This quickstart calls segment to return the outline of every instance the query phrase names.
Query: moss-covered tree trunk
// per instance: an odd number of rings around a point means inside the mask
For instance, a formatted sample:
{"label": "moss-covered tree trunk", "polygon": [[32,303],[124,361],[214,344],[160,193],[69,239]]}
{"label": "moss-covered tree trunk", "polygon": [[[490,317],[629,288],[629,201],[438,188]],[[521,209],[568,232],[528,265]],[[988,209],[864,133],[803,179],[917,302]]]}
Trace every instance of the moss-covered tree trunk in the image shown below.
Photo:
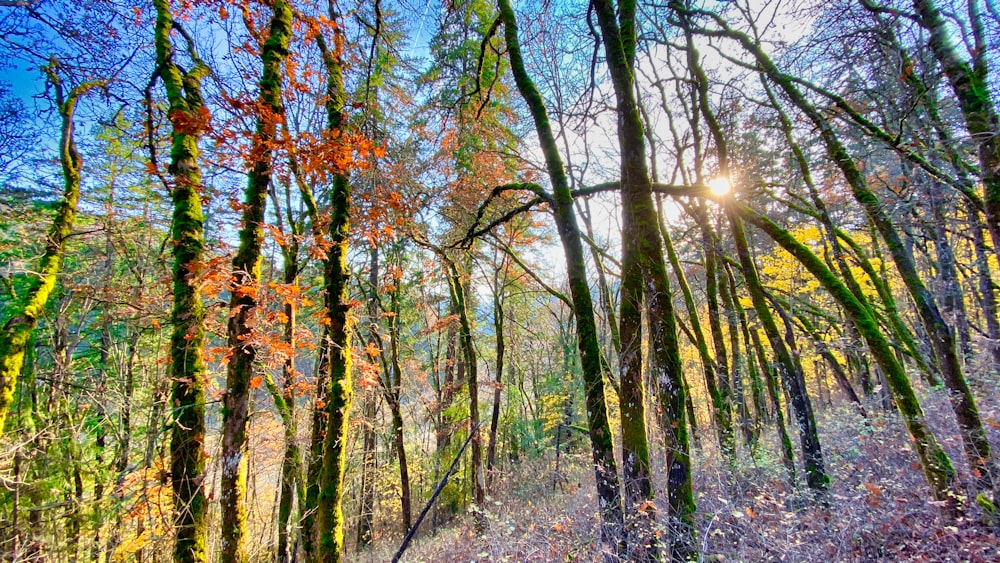
{"label": "moss-covered tree trunk", "polygon": [[[412,504],[410,486],[409,470],[405,446],[404,426],[401,409],[401,400],[402,370],[399,359],[399,351],[401,303],[402,279],[398,277],[393,279],[391,295],[391,313],[389,323],[391,379],[386,394],[391,416],[393,439],[399,466],[401,503],[401,527],[404,534],[408,533],[412,525]],[[402,276],[402,267],[399,263],[393,271],[398,276]],[[396,258],[402,260],[402,248],[398,247]]]}
{"label": "moss-covered tree trunk", "polygon": [[[750,440],[748,444],[752,453],[756,455],[760,435],[764,422],[768,419],[766,410],[766,401],[764,395],[764,384],[758,371],[754,355],[753,345],[749,336],[749,328],[745,311],[741,304],[733,268],[726,261],[724,265],[730,290],[731,303],[742,338],[746,361],[747,371],[751,387],[751,395],[754,408],[754,416],[749,425]],[[761,370],[767,370],[767,365],[761,365]],[[782,423],[781,432],[786,432]],[[737,341],[734,346],[738,345]]]}
{"label": "moss-covered tree trunk", "polygon": [[[804,151],[793,136],[793,125],[791,120],[778,102],[767,80],[762,76],[761,81],[768,99],[778,115],[784,137],[801,175],[817,213],[817,217],[823,226],[824,235],[832,251],[833,259],[846,285],[858,299],[863,301],[867,299],[847,261],[839,232],[834,223],[826,205],[814,183],[810,166]],[[886,315],[897,339],[903,344],[912,358],[930,382],[935,382],[936,378],[923,358],[911,332],[906,326],[899,314],[894,298],[883,277],[876,274],[865,254],[856,252],[856,256],[862,268],[868,275],[883,303]]]}
{"label": "moss-covered tree trunk", "polygon": [[863,174],[849,154],[830,124],[806,99],[788,77],[780,73],[769,59],[757,48],[756,56],[770,78],[781,87],[792,101],[817,127],[832,160],[837,164],[851,188],[855,198],[862,207],[885,242],[903,281],[913,299],[918,313],[928,333],[938,361],[943,381],[950,391],[949,395],[963,439],[963,443],[970,465],[981,476],[977,487],[992,488],[992,454],[978,410],[961,368],[956,348],[955,338],[943,317],[931,293],[922,280],[912,256],[877,197],[869,188]]}
{"label": "moss-covered tree trunk", "polygon": [[980,176],[985,190],[985,212],[995,251],[1000,256],[1000,119],[990,92],[987,61],[989,50],[986,43],[983,23],[976,2],[969,2],[969,12],[973,43],[972,47],[973,55],[971,61],[964,60],[958,53],[952,39],[954,35],[934,0],[914,0],[913,4],[920,24],[929,32],[928,43],[950,84],[966,123],[970,138],[977,144]]}
{"label": "moss-covered tree trunk", "polygon": [[172,132],[170,172],[173,176],[171,191],[173,210],[171,235],[174,258],[172,273],[173,297],[171,345],[171,381],[170,404],[173,411],[170,443],[175,535],[174,561],[180,563],[206,561],[207,501],[204,486],[205,450],[205,385],[206,369],[203,352],[205,342],[204,309],[197,277],[204,255],[204,217],[201,206],[202,191],[198,142],[208,122],[208,112],[201,94],[200,83],[209,70],[197,57],[192,69],[183,72],[175,63],[170,35],[174,24],[168,0],[153,0],[156,9],[155,40],[158,73],[166,89]]}
{"label": "moss-covered tree trunk", "polygon": [[541,148],[545,157],[547,171],[553,187],[553,204],[557,231],[566,257],[567,272],[577,329],[577,338],[584,381],[588,427],[599,506],[602,522],[602,539],[607,547],[617,552],[622,524],[622,510],[618,477],[605,395],[603,367],[594,314],[593,303],[588,283],[584,253],[567,176],[557,147],[543,99],[527,72],[519,44],[515,14],[508,0],[498,0],[500,14],[505,28],[505,40],[515,82],[531,113]]}
{"label": "moss-covered tree trunk", "polygon": [[724,264],[718,273],[719,277],[718,287],[726,320],[732,361],[730,374],[728,374],[730,395],[738,417],[738,422],[745,446],[749,446],[753,439],[752,427],[744,389],[742,368],[743,364],[739,341],[740,335],[735,307],[736,292],[734,283],[730,285],[729,269]]}
{"label": "moss-covered tree trunk", "polygon": [[[650,519],[656,512],[640,508],[653,499],[649,446],[646,424],[642,350],[643,346],[642,319],[643,282],[641,268],[634,251],[634,245],[626,244],[622,262],[621,303],[619,318],[619,333],[621,340],[621,351],[619,357],[619,408],[621,415],[622,464],[622,486],[624,513],[625,537],[629,547],[628,558],[640,561],[651,560],[651,555],[636,549],[636,545],[648,545],[651,532],[649,528]],[[626,237],[635,220],[628,212],[623,220],[623,236]]]}
{"label": "moss-covered tree trunk", "polygon": [[326,431],[326,411],[324,407],[329,387],[330,359],[328,331],[324,327],[318,349],[315,373],[316,385],[311,420],[308,463],[306,467],[304,495],[300,500],[302,550],[307,561],[315,560],[318,547],[317,511],[320,491],[320,476],[322,471],[324,438]]}
{"label": "moss-covered tree trunk", "polygon": [[[350,227],[351,189],[346,170],[334,167],[331,194],[331,212],[328,235],[330,245],[324,265],[325,303],[324,331],[328,357],[328,386],[324,400],[325,430],[323,435],[316,512],[317,539],[316,556],[319,561],[336,563],[341,560],[344,542],[344,517],[342,507],[348,442],[349,413],[353,397],[353,383],[351,377],[352,355],[348,317],[350,307],[348,293],[349,272],[347,258]],[[339,37],[332,48],[328,48],[321,34],[316,38],[320,47],[327,79],[325,104],[327,112],[328,141],[336,153],[352,150],[346,141],[345,95],[342,56],[343,43]],[[335,34],[343,34],[339,14],[332,12],[328,15]]]}
{"label": "moss-covered tree trunk", "polygon": [[498,430],[500,419],[503,377],[505,364],[506,345],[505,334],[505,315],[504,306],[507,278],[505,272],[507,268],[506,254],[504,260],[498,265],[494,276],[493,315],[496,344],[495,349],[496,356],[493,401],[489,431],[489,438],[487,450],[486,468],[487,488],[491,487],[493,481],[498,445]]}
{"label": "moss-covered tree trunk", "polygon": [[[765,232],[777,243],[803,264],[841,305],[866,341],[872,354],[885,375],[888,385],[913,439],[926,478],[935,499],[955,502],[955,472],[946,453],[942,450],[934,435],[928,427],[922,410],[902,366],[897,359],[891,345],[881,332],[868,307],[858,300],[839,278],[830,271],[821,260],[787,231],[763,216],[745,207],[739,206],[739,213]],[[740,205],[733,203],[731,208]]]}
{"label": "moss-covered tree trunk", "polygon": [[998,319],[998,309],[994,285],[989,266],[988,253],[983,234],[983,226],[976,211],[972,206],[968,206],[967,210],[969,226],[972,236],[976,261],[977,283],[982,311],[987,327],[987,333],[988,341],[986,345],[993,363],[992,370],[994,374],[1000,374],[1000,319]]}
{"label": "moss-covered tree trunk", "polygon": [[[716,419],[723,419],[720,410],[722,405],[717,387],[715,383],[715,363],[710,353],[699,316],[698,308],[695,303],[693,294],[663,219],[663,213],[662,202],[658,201],[658,217],[659,227],[666,254],[682,292],[683,297],[688,314],[692,339],[698,351],[706,384],[712,403]],[[693,404],[687,408],[689,422],[691,426],[693,435],[697,438],[693,413]],[[726,441],[721,424],[716,426],[720,446]],[[691,403],[690,395],[686,393],[686,402]]]}
{"label": "moss-covered tree trunk", "polygon": [[830,484],[826,469],[811,402],[806,390],[804,375],[797,365],[783,340],[769,309],[764,291],[751,255],[742,223],[737,215],[731,210],[731,202],[727,207],[727,212],[730,218],[731,232],[742,267],[744,279],[754,307],[777,360],[777,365],[790,396],[792,408],[798,429],[805,467],[807,486],[816,491],[825,491]]}
{"label": "moss-covered tree trunk", "polygon": [[[615,3],[610,0],[595,0],[592,4],[595,10],[606,54],[607,64],[616,98],[621,166],[621,194],[623,210],[623,276],[627,269],[631,253],[641,272],[650,330],[650,361],[662,408],[661,426],[668,436],[668,535],[671,559],[684,561],[694,553],[695,530],[693,525],[694,503],[688,439],[685,415],[684,387],[671,294],[658,229],[650,175],[648,170],[643,125],[635,94],[634,65],[637,36],[635,22],[637,4],[631,0]],[[655,545],[653,540],[643,543]]]}
{"label": "moss-covered tree trunk", "polygon": [[479,429],[480,423],[478,388],[478,361],[473,340],[473,329],[467,303],[469,295],[464,274],[459,271],[457,264],[438,248],[434,250],[446,264],[450,296],[459,319],[458,341],[464,363],[469,393],[469,416],[468,429],[472,437],[470,458],[473,500],[477,532],[485,531],[486,522],[485,509],[485,483],[482,452],[482,434]]}
{"label": "moss-covered tree trunk", "polygon": [[730,388],[728,381],[728,364],[727,351],[721,326],[718,296],[718,267],[719,263],[715,236],[709,223],[707,211],[703,203],[699,202],[694,210],[695,221],[699,226],[704,253],[705,275],[705,288],[709,325],[715,353],[713,360],[714,370],[710,379],[706,376],[706,385],[713,407],[720,447],[724,455],[732,461],[735,454],[735,446]]}
{"label": "moss-covered tree trunk", "polygon": [[[917,270],[913,255],[906,246],[881,203],[869,187],[864,175],[840,139],[827,118],[809,101],[790,77],[782,73],[757,43],[745,34],[726,27],[720,18],[715,22],[724,28],[720,33],[739,42],[755,59],[762,71],[813,124],[818,130],[828,155],[839,169],[850,187],[856,201],[860,204],[885,243],[916,308],[930,339],[939,363],[942,379],[950,391],[949,396],[963,439],[963,445],[973,471],[978,474],[977,488],[992,488],[994,481],[992,474],[994,463],[989,443],[974,399],[963,374],[956,349],[955,340],[934,299]],[[995,195],[1000,207],[1000,188]]]}
{"label": "moss-covered tree trunk", "polygon": [[0,329],[0,437],[2,437],[7,413],[13,401],[15,388],[24,363],[24,355],[34,329],[56,284],[62,263],[66,239],[71,233],[75,221],[77,205],[80,195],[82,160],[75,143],[73,118],[79,98],[92,89],[99,86],[99,82],[88,82],[67,90],[60,79],[58,62],[54,59],[43,69],[55,91],[56,103],[61,122],[61,133],[59,143],[59,158],[62,170],[64,187],[63,197],[46,237],[43,254],[38,266],[37,274],[32,275],[22,300],[16,303]]}
{"label": "moss-covered tree trunk", "polygon": [[232,265],[232,284],[227,331],[228,346],[230,350],[223,407],[220,495],[222,525],[219,556],[222,561],[241,562],[248,558],[243,544],[246,531],[246,461],[248,410],[256,357],[253,329],[256,324],[257,294],[260,282],[261,252],[264,236],[264,217],[272,168],[272,148],[282,107],[282,67],[288,52],[292,21],[292,9],[285,0],[276,0],[272,7],[273,12],[268,36],[261,49],[262,72],[260,80],[255,134],[249,152],[251,165],[242,213],[238,249]]}

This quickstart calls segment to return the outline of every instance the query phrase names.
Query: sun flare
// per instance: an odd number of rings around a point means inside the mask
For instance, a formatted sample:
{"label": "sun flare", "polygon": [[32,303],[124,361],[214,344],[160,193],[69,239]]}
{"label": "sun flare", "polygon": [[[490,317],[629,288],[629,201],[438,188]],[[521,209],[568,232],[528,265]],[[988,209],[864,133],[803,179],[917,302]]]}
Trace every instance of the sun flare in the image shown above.
{"label": "sun flare", "polygon": [[709,188],[713,195],[720,196],[728,194],[732,189],[730,179],[724,176],[720,176],[712,179],[708,183]]}

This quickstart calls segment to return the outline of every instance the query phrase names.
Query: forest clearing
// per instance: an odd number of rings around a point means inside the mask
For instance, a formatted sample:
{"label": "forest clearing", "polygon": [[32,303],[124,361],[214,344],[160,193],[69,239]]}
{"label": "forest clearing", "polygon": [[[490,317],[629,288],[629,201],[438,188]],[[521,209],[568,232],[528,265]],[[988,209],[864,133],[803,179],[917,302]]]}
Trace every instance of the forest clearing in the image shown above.
{"label": "forest clearing", "polygon": [[1000,137],[1000,7],[992,0],[539,0],[0,0],[0,558],[13,562],[666,561],[999,561],[1000,519]]}

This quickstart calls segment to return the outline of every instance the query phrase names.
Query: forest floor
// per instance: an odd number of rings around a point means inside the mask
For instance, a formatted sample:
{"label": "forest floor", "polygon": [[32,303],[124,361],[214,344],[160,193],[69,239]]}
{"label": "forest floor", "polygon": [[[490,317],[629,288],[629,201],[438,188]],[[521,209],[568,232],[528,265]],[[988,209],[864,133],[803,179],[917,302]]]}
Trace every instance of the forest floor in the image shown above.
{"label": "forest floor", "polygon": [[[833,482],[825,503],[812,502],[804,489],[790,490],[773,431],[763,434],[759,457],[751,460],[743,451],[735,469],[724,463],[704,433],[694,459],[699,551],[702,561],[960,561],[977,562],[1000,561],[1000,539],[982,522],[983,513],[972,501],[958,521],[945,521],[929,495],[907,435],[897,414],[881,410],[877,404],[868,405],[868,424],[851,404],[820,409],[818,419],[827,466]],[[402,560],[408,562],[485,562],[602,561],[597,503],[584,443],[571,454],[562,456],[562,470],[557,479],[553,457],[521,464],[509,471],[488,502],[488,530],[476,538],[471,515],[463,515],[432,534],[427,520]],[[923,397],[929,419],[957,467],[963,484],[969,477],[945,393],[937,389]],[[994,391],[980,405],[983,418],[989,423],[992,444],[1000,444],[1000,396]],[[383,538],[371,551],[350,554],[355,561],[389,561],[400,538]],[[665,483],[662,457],[653,461],[658,468],[657,483]],[[658,490],[657,506],[663,514],[663,493]]]}

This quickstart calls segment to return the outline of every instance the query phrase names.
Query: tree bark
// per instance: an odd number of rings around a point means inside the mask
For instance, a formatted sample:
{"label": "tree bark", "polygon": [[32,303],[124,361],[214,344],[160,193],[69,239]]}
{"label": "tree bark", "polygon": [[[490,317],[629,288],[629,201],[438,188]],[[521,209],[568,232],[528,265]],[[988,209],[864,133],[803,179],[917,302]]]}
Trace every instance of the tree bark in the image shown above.
{"label": "tree bark", "polygon": [[498,0],[499,9],[505,28],[505,41],[516,85],[529,108],[545,158],[547,171],[553,187],[553,205],[557,230],[566,256],[567,273],[577,329],[577,338],[583,374],[589,435],[602,524],[602,540],[606,547],[618,552],[623,518],[616,463],[613,448],[613,438],[609,424],[604,385],[603,365],[594,316],[593,304],[587,279],[585,259],[567,176],[557,147],[543,99],[527,73],[518,40],[515,14],[508,0]]}
{"label": "tree bark", "polygon": [[230,353],[223,406],[220,496],[222,530],[220,541],[220,560],[237,563],[247,560],[244,542],[246,527],[246,462],[248,410],[256,358],[253,328],[257,322],[257,293],[259,288],[266,205],[272,170],[272,146],[282,108],[282,66],[288,52],[292,21],[292,9],[285,0],[277,0],[273,3],[269,34],[261,49],[262,74],[259,81],[258,112],[255,133],[249,154],[252,161],[241,219],[240,244],[233,260],[227,336]]}
{"label": "tree bark", "polygon": [[174,559],[175,563],[206,562],[207,502],[204,486],[205,452],[205,387],[206,369],[203,352],[205,342],[204,309],[197,277],[204,253],[204,217],[201,206],[201,175],[198,160],[198,141],[208,117],[200,87],[201,79],[209,73],[207,67],[197,58],[191,71],[181,72],[174,60],[170,34],[174,24],[168,0],[153,0],[156,10],[155,43],[159,75],[165,85],[173,134],[172,138],[170,172],[173,176],[172,196],[174,208],[172,219],[173,267],[173,297],[171,346],[171,404],[173,411],[170,442],[175,534]]}
{"label": "tree bark", "polygon": [[[347,437],[349,422],[349,413],[353,398],[353,385],[351,377],[352,355],[348,325],[349,302],[348,285],[350,274],[347,261],[351,207],[351,187],[345,169],[335,169],[331,194],[331,215],[328,232],[330,245],[324,266],[325,300],[326,309],[324,322],[328,356],[328,387],[323,408],[326,417],[322,448],[322,464],[319,475],[316,520],[318,531],[317,557],[324,562],[337,563],[341,560],[344,542],[344,518],[342,505],[347,454]],[[350,147],[336,140],[343,138],[347,127],[341,41],[339,36],[333,48],[328,48],[321,34],[316,37],[321,51],[327,80],[326,93],[327,127],[338,151],[350,151]],[[330,19],[335,35],[343,34],[340,15],[331,8]]]}

